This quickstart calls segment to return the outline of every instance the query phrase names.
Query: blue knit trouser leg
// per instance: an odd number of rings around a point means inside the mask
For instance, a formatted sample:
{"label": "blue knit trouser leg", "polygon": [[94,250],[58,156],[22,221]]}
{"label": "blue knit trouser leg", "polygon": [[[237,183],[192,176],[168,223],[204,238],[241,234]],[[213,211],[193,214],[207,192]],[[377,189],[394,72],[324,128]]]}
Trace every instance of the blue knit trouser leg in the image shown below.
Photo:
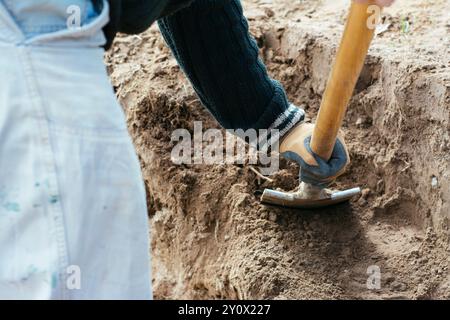
{"label": "blue knit trouser leg", "polygon": [[280,83],[270,78],[264,65],[258,56],[259,52],[255,40],[249,33],[247,21],[243,14],[243,10],[239,0],[196,0],[190,6],[179,11],[158,21],[161,32],[183,70],[191,82],[201,101],[223,127],[227,129],[279,129],[281,135],[304,118],[304,111],[288,103],[284,89]]}

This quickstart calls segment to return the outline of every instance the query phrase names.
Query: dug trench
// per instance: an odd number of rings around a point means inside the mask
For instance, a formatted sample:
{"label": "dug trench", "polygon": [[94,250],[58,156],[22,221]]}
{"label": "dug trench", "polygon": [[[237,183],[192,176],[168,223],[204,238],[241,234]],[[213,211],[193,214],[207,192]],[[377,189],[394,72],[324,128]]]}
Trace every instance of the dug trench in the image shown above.
{"label": "dug trench", "polygon": [[[450,170],[449,70],[385,59],[375,51],[369,54],[347,113],[343,128],[350,150],[351,166],[333,187],[342,189],[357,186],[363,189],[362,196],[349,203],[325,209],[306,211],[265,206],[258,201],[263,188],[294,189],[298,183],[298,165],[281,160],[279,171],[266,180],[260,177],[247,165],[176,165],[171,160],[171,152],[176,143],[170,140],[174,129],[185,128],[192,132],[195,121],[202,121],[203,129],[220,128],[216,121],[205,111],[162,40],[156,27],[139,36],[119,36],[107,61],[117,95],[125,110],[130,131],[140,159],[147,190],[151,232],[153,284],[155,299],[187,299],[217,298],[224,299],[351,299],[450,298],[449,258]],[[338,43],[302,26],[273,24],[254,21],[251,26],[270,74],[282,82],[292,102],[304,108],[314,121]],[[371,281],[379,273],[381,283]]]}

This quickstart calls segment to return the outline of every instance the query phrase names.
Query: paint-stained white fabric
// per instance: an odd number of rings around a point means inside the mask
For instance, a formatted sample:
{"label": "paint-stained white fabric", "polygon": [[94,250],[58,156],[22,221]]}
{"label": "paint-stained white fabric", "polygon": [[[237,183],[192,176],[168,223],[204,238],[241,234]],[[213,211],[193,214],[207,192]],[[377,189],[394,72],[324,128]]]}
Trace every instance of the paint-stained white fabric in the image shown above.
{"label": "paint-stained white fabric", "polygon": [[[127,131],[123,112],[116,100],[103,63],[103,51],[100,47],[105,41],[101,28],[108,22],[108,7],[106,1],[103,12],[77,29],[66,29],[27,37],[21,29],[16,18],[4,4],[0,1],[0,299],[151,299],[147,213],[143,182],[137,157]],[[60,1],[46,1],[47,5]]]}

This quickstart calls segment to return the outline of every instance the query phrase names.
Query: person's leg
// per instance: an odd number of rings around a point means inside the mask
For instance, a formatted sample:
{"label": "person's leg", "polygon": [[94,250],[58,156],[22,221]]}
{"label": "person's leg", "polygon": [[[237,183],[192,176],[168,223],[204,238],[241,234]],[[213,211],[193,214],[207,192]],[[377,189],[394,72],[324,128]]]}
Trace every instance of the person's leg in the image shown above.
{"label": "person's leg", "polygon": [[[13,6],[8,11],[0,1],[0,127],[0,299],[151,299],[148,220],[147,216],[145,190],[138,160],[126,127],[123,111],[117,102],[103,62],[104,50],[100,47],[105,43],[101,28],[108,22],[107,1],[102,12],[90,22],[72,30],[64,29],[65,13],[59,0],[45,1],[45,6],[35,7],[36,1],[22,1],[20,5],[30,4],[33,10],[26,10],[27,14],[53,13],[64,28],[56,32],[44,32],[48,27],[43,19],[34,20],[26,31],[16,23],[21,17]],[[84,0],[88,6],[91,0]],[[14,19],[9,12],[15,12]]]}
{"label": "person's leg", "polygon": [[255,40],[249,33],[247,20],[244,16],[240,0],[196,0],[188,7],[181,10],[158,21],[161,32],[182,68],[190,80],[201,101],[224,128],[229,129],[279,129],[282,135],[304,118],[304,111],[289,103],[282,85],[278,82],[270,78],[264,65],[258,56],[258,48]]}

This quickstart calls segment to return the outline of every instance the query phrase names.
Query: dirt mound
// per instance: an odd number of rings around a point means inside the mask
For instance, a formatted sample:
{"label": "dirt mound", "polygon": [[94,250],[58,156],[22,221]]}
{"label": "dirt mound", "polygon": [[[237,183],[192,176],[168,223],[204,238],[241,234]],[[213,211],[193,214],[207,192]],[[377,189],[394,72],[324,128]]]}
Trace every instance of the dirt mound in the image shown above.
{"label": "dirt mound", "polygon": [[[148,192],[149,213],[152,230],[153,282],[156,298],[300,299],[305,298],[450,298],[449,254],[450,182],[450,60],[448,56],[448,18],[447,1],[438,1],[429,6],[426,1],[412,0],[408,5],[387,12],[384,19],[387,26],[377,38],[368,58],[344,123],[344,130],[350,146],[352,165],[335,187],[362,186],[363,196],[351,203],[319,211],[292,210],[263,206],[259,201],[260,192],[266,187],[292,189],[298,184],[296,164],[281,161],[281,170],[266,180],[257,176],[248,165],[176,165],[169,159],[174,143],[170,141],[173,130],[183,128],[193,131],[194,121],[202,121],[203,130],[220,127],[202,107],[161,38],[156,27],[139,36],[119,37],[107,59],[113,83],[127,115],[129,127],[140,158]],[[292,102],[304,107],[311,118],[316,115],[342,27],[347,6],[344,1],[328,2],[304,1],[296,3],[281,0],[274,3],[245,1],[252,31],[257,39],[270,73],[284,84]],[[371,290],[366,286],[372,271],[381,271],[381,288]],[[422,21],[433,14],[433,22]],[[403,18],[394,10],[403,10]]]}

